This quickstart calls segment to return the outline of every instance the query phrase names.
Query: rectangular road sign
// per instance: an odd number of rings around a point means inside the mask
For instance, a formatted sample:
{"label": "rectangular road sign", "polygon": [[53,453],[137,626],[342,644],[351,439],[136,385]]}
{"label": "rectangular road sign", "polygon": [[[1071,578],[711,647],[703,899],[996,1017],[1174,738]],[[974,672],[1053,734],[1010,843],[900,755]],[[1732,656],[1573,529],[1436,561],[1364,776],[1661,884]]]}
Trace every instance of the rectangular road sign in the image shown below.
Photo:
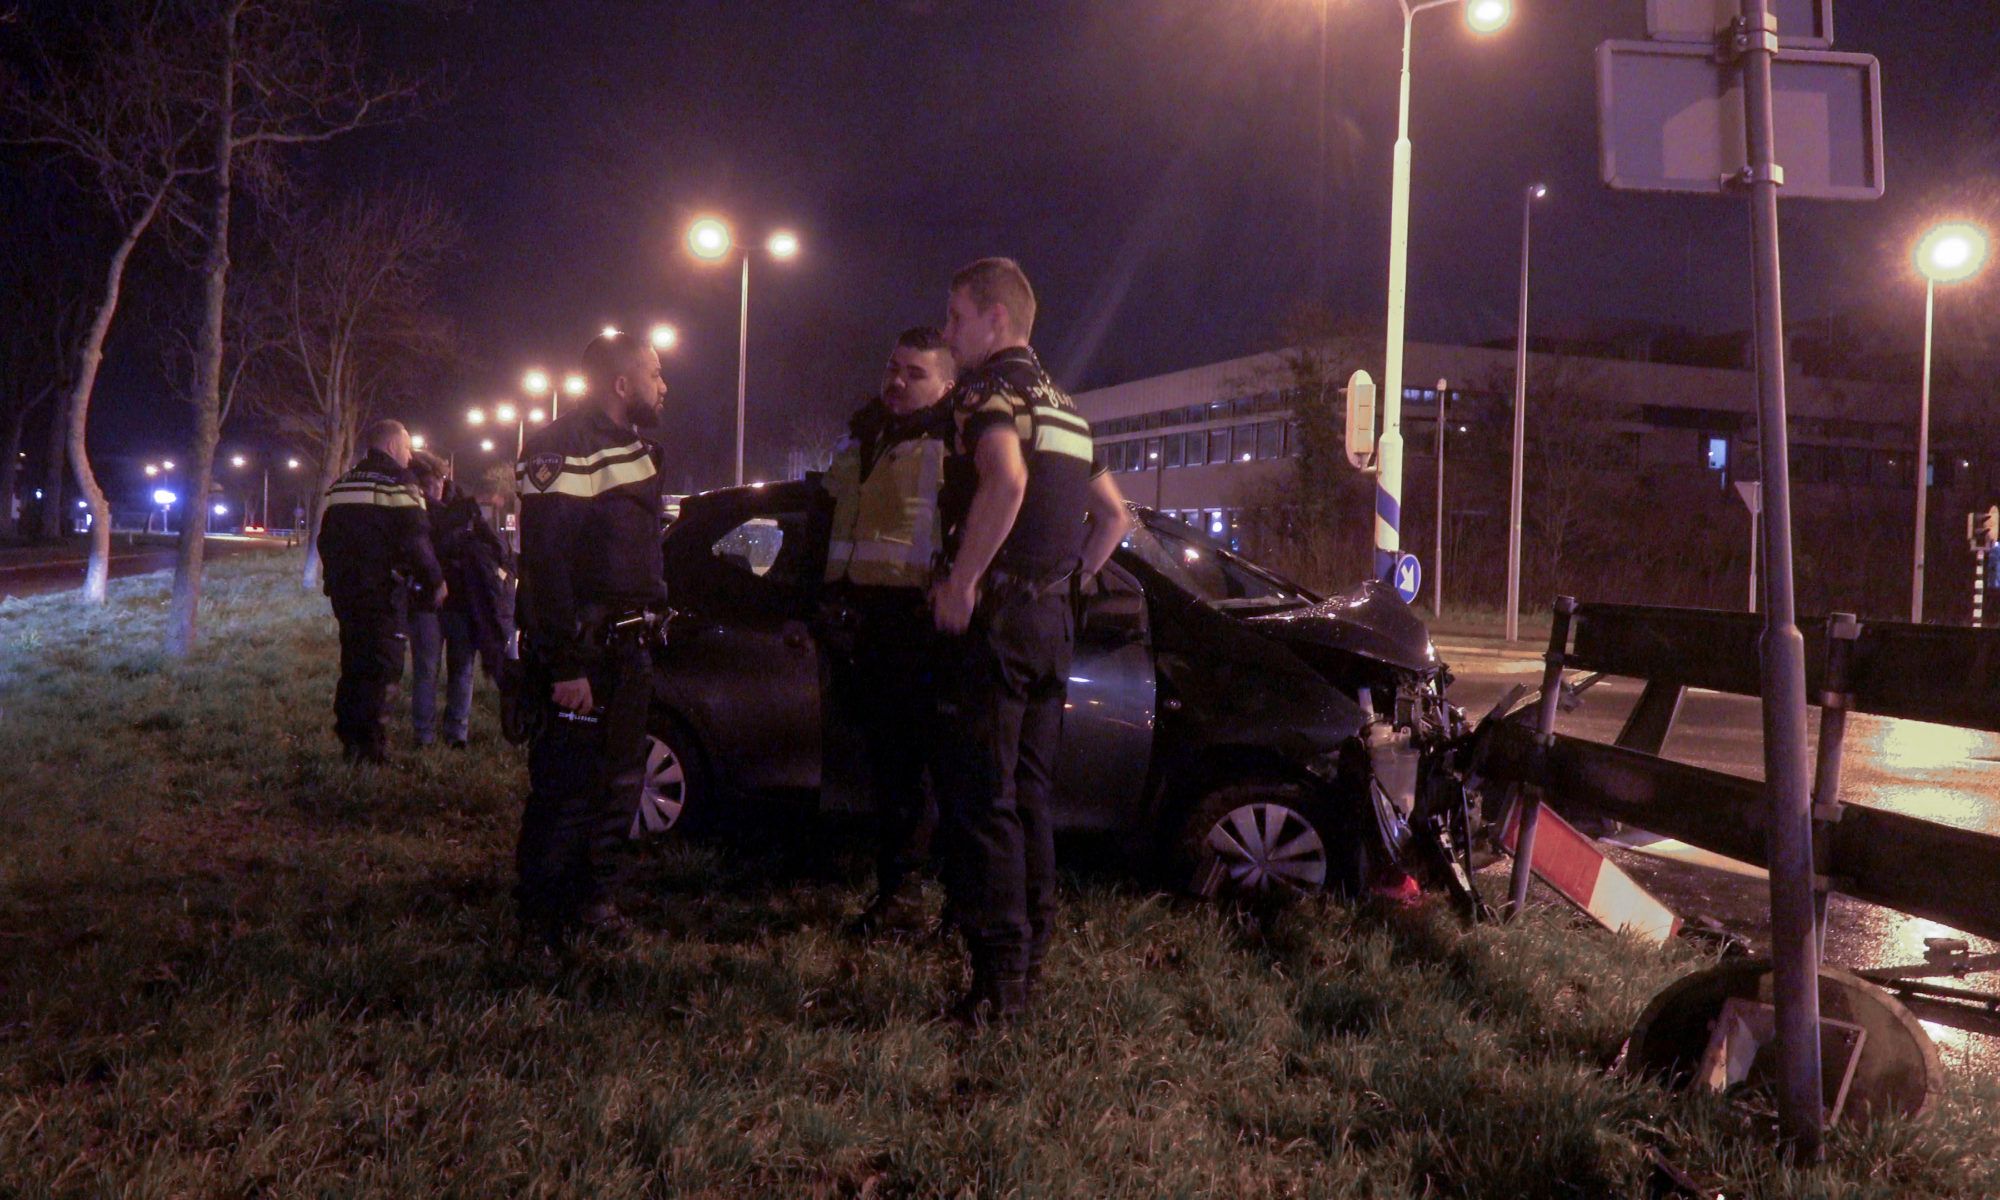
{"label": "rectangular road sign", "polygon": [[[1698,46],[1661,42],[1608,41],[1597,48],[1601,174],[1607,185],[1620,190],[1721,194],[1745,166],[1745,103],[1739,70]],[[1882,196],[1884,177],[1879,65],[1871,55],[1789,50],[1778,55],[1773,66],[1776,162],[1784,172],[1781,199],[1873,200]]]}
{"label": "rectangular road sign", "polygon": [[[1647,0],[1647,35],[1654,40],[1699,43],[1714,46],[1718,34],[1741,14],[1741,0]],[[1770,0],[1770,10],[1777,19],[1781,49],[1829,50],[1833,43],[1832,0]]]}

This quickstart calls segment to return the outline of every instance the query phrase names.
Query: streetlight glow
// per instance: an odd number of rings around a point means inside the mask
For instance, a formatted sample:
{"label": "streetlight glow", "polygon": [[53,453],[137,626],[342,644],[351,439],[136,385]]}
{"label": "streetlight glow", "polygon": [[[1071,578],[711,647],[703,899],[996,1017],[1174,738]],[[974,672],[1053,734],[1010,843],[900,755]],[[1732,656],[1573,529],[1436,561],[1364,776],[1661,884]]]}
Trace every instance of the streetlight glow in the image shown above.
{"label": "streetlight glow", "polygon": [[1474,32],[1484,34],[1496,32],[1507,24],[1511,17],[1511,0],[1471,0],[1465,11],[1466,23]]}
{"label": "streetlight glow", "polygon": [[159,468],[151,464],[147,464],[144,469],[146,476],[150,478],[155,477],[159,474]]}
{"label": "streetlight glow", "polygon": [[1546,185],[1538,183],[1533,185],[1530,190],[1533,198],[1537,199],[1546,198],[1548,191]]}
{"label": "streetlight glow", "polygon": [[295,457],[288,459],[286,464],[288,469],[297,469],[301,465],[299,459]]}
{"label": "streetlight glow", "polygon": [[241,468],[246,465],[246,457],[240,454],[232,455],[231,462],[233,467]]}
{"label": "streetlight glow", "polygon": [[413,449],[424,449],[426,445],[426,440],[423,434],[413,434],[411,439]]}
{"label": "streetlight glow", "polygon": [[227,506],[221,503],[217,503],[213,505],[212,511],[215,516],[223,516],[227,514]]}
{"label": "streetlight glow", "polygon": [[170,471],[174,469],[175,465],[171,460],[163,460],[162,467],[165,470]]}
{"label": "streetlight glow", "polygon": [[483,424],[485,420],[485,415],[482,409],[469,409],[466,415],[466,419],[469,425],[478,426]]}
{"label": "streetlight glow", "polygon": [[540,408],[535,408],[530,411],[528,419],[531,423],[540,424],[547,418],[544,410]]}
{"label": "streetlight glow", "polygon": [[494,411],[495,419],[502,423],[512,423],[516,418],[516,410],[512,405],[503,403],[497,406]]}
{"label": "streetlight glow", "polygon": [[687,237],[689,249],[696,257],[709,261],[717,261],[727,255],[732,247],[733,239],[728,225],[718,218],[706,217],[697,220],[690,226]]}
{"label": "streetlight glow", "polygon": [[535,369],[527,372],[523,378],[523,386],[526,391],[532,394],[539,394],[546,393],[550,388],[550,378],[543,370]]}
{"label": "streetlight glow", "polygon": [[571,373],[564,380],[563,389],[565,393],[573,397],[580,397],[584,395],[587,389],[587,382],[581,374]]}
{"label": "streetlight glow", "polygon": [[619,336],[621,331],[614,326],[610,325],[605,325],[601,331],[603,337],[610,338]]}
{"label": "streetlight glow", "polygon": [[1926,233],[1919,243],[1915,256],[1918,268],[1925,278],[1934,283],[1952,283],[1969,279],[1983,268],[1989,249],[1988,239],[1984,231],[1975,225],[1963,223],[1947,223],[1936,226]]}
{"label": "streetlight glow", "polygon": [[164,507],[175,504],[177,497],[171,490],[160,489],[153,492],[153,499],[155,503]]}
{"label": "streetlight glow", "polygon": [[672,349],[677,343],[678,337],[677,330],[670,324],[658,324],[653,327],[650,333],[650,340],[656,350],[664,351]]}
{"label": "streetlight glow", "polygon": [[491,452],[494,448],[494,442],[490,439],[481,439],[480,447],[483,452]]}
{"label": "streetlight glow", "polygon": [[781,230],[772,234],[767,242],[767,250],[773,257],[782,261],[791,259],[799,253],[800,243],[796,233]]}

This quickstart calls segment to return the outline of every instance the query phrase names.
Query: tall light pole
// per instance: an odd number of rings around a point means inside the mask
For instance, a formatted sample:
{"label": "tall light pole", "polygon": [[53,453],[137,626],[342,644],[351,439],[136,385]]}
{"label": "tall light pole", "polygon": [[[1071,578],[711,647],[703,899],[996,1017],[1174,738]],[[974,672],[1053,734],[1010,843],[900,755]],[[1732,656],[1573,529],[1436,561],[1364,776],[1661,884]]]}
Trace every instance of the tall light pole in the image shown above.
{"label": "tall light pole", "polygon": [[[747,392],[747,332],[750,254],[744,248],[741,252],[741,272],[734,483],[739,486],[743,483],[746,396]],[[690,226],[687,237],[688,248],[696,257],[705,261],[720,262],[737,248],[729,226],[719,218],[703,217]],[[782,230],[771,234],[766,243],[766,250],[774,260],[787,261],[797,256],[801,244],[795,234]]]}
{"label": "tall light pole", "polygon": [[1445,496],[1444,479],[1447,421],[1447,380],[1440,378],[1436,385],[1436,476],[1434,558],[1432,567],[1433,589],[1433,619],[1442,619],[1443,574],[1445,523]]}
{"label": "tall light pole", "polygon": [[1379,578],[1390,578],[1400,549],[1400,524],[1403,468],[1400,423],[1404,355],[1411,150],[1409,133],[1411,48],[1414,16],[1419,12],[1448,5],[1463,5],[1467,26],[1477,33],[1492,33],[1505,25],[1511,16],[1511,0],[1398,0],[1404,21],[1399,82],[1398,131],[1392,158],[1392,200],[1384,380],[1381,392],[1383,431],[1378,443],[1375,573]]}
{"label": "tall light pole", "polygon": [[1927,496],[1929,465],[1929,427],[1935,293],[1937,284],[1963,281],[1979,273],[1988,254],[1988,240],[1983,229],[1964,223],[1948,223],[1936,226],[1922,237],[1915,252],[1916,265],[1926,279],[1926,295],[1916,476],[1915,530],[1911,590],[1911,623],[1923,622],[1923,593],[1926,550]]}
{"label": "tall light pole", "polygon": [[1516,366],[1515,376],[1506,594],[1505,637],[1510,643],[1519,640],[1520,579],[1523,509],[1526,384],[1528,361],[1528,325],[1531,229],[1533,202],[1548,195],[1546,186],[1536,182],[1524,190],[1518,309]]}

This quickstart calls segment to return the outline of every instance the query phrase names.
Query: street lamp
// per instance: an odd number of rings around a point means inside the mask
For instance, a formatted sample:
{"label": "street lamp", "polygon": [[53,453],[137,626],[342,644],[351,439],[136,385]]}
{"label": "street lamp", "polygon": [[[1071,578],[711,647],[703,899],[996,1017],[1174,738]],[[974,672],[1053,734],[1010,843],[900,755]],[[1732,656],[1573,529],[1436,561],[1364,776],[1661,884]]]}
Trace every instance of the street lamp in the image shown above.
{"label": "street lamp", "polygon": [[1926,294],[1919,429],[1916,468],[1916,500],[1911,602],[1911,623],[1922,623],[1926,538],[1926,515],[1929,462],[1929,425],[1935,292],[1937,284],[1960,282],[1971,278],[1983,268],[1989,249],[1986,231],[1967,223],[1951,222],[1935,226],[1922,237],[1915,251],[1916,265],[1926,281]]}
{"label": "street lamp", "polygon": [[1506,593],[1505,636],[1510,643],[1519,639],[1521,540],[1523,513],[1526,382],[1528,362],[1528,320],[1531,223],[1534,202],[1547,196],[1547,187],[1536,182],[1524,189],[1515,378]]}
{"label": "street lamp", "polygon": [[1468,28],[1485,35],[1503,27],[1511,17],[1511,0],[1396,0],[1404,18],[1399,83],[1398,134],[1393,153],[1386,342],[1382,394],[1383,432],[1378,444],[1375,574],[1380,578],[1389,579],[1400,550],[1400,519],[1403,469],[1400,412],[1402,402],[1411,153],[1409,132],[1411,48],[1414,16],[1420,12],[1449,5],[1462,5]]}
{"label": "street lamp", "polygon": [[674,326],[662,323],[654,326],[650,332],[650,339],[651,343],[657,351],[663,352],[671,350],[678,344],[678,332]]}
{"label": "street lamp", "polygon": [[[741,254],[741,284],[740,288],[737,405],[734,482],[739,486],[743,483],[744,436],[747,383],[747,331],[750,254],[745,249]],[[719,218],[705,217],[695,221],[689,228],[687,242],[690,252],[703,261],[720,262],[736,247],[729,226]],[[765,243],[766,252],[775,260],[788,261],[796,257],[801,249],[800,239],[792,231],[780,230],[771,234]]]}

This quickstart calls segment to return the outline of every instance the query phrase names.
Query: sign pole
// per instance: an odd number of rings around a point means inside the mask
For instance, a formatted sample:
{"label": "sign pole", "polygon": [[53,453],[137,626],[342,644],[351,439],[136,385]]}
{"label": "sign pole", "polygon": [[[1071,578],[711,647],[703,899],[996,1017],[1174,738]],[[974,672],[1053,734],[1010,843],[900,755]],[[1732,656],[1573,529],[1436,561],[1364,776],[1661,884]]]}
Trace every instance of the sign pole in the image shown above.
{"label": "sign pole", "polygon": [[1781,1134],[1800,1157],[1816,1157],[1821,1144],[1822,1114],[1817,938],[1812,885],[1814,872],[1807,744],[1804,640],[1795,622],[1778,195],[1783,176],[1774,155],[1773,63],[1778,51],[1777,25],[1768,0],[1743,0],[1743,17],[1733,26],[1731,39],[1741,69],[1746,107],[1746,166],[1742,177],[1748,188],[1754,265],[1756,359],[1762,481],[1765,625],[1760,641],[1765,759],[1770,821],[1767,831],[1778,1052],[1778,1105]]}

